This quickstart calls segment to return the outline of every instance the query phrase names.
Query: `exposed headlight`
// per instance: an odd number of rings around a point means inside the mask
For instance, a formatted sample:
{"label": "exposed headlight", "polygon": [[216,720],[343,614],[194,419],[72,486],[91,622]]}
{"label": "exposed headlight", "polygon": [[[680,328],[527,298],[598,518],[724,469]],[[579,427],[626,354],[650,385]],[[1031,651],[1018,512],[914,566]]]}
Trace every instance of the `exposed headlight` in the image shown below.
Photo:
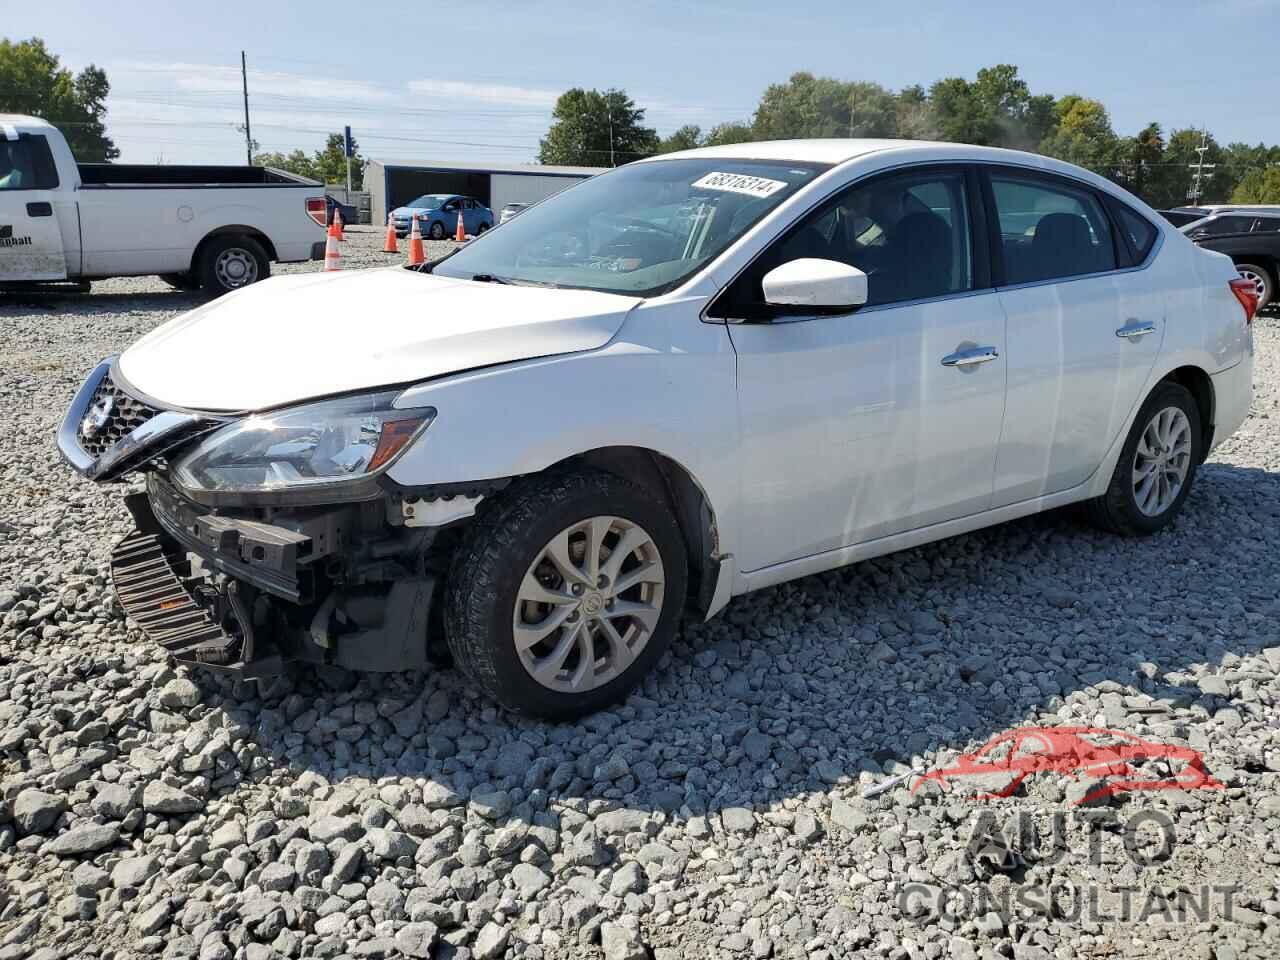
{"label": "exposed headlight", "polygon": [[435,419],[435,408],[397,409],[392,406],[400,390],[324,401],[244,418],[214,432],[174,466],[173,476],[178,485],[194,493],[256,493],[299,489],[308,490],[327,485],[352,483],[381,472]]}

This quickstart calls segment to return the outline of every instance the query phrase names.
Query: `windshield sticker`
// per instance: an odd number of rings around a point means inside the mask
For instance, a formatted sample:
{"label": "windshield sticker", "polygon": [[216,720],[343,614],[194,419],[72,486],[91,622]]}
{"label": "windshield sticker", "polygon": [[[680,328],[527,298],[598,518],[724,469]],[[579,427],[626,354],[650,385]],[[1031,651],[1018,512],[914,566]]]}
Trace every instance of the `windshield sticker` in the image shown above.
{"label": "windshield sticker", "polygon": [[788,186],[785,182],[754,176],[721,172],[712,172],[695,181],[690,187],[742,194],[758,198],[766,198]]}

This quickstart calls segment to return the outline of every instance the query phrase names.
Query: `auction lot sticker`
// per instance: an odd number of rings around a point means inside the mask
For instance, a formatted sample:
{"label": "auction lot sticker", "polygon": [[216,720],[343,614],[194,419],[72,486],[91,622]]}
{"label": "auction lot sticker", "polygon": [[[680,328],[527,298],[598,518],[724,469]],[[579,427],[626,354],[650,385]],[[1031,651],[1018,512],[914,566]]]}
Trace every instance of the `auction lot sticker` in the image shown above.
{"label": "auction lot sticker", "polygon": [[691,186],[697,188],[737,193],[759,198],[766,198],[788,186],[786,182],[755,176],[722,172],[712,172],[695,181]]}

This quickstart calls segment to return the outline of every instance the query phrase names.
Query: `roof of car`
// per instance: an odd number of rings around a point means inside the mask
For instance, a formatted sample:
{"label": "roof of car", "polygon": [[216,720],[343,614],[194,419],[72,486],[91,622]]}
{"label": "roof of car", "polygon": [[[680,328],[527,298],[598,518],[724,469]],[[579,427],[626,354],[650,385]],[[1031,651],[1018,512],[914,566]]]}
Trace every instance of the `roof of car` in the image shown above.
{"label": "roof of car", "polygon": [[812,162],[836,165],[873,154],[919,155],[920,159],[940,161],[968,160],[1036,167],[1091,181],[1109,188],[1115,186],[1099,176],[1072,164],[1042,155],[1022,151],[941,141],[890,139],[839,139],[831,138],[748,142],[707,147],[658,155],[638,162],[648,163],[677,158],[706,158],[723,157],[727,159],[796,162]]}

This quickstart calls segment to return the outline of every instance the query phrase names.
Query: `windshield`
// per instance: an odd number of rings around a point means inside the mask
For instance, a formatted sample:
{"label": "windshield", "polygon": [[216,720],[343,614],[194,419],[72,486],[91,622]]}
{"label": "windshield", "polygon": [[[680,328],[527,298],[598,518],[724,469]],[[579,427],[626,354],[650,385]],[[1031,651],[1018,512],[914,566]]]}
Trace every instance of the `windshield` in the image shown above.
{"label": "windshield", "polygon": [[655,296],[679,285],[749,229],[755,222],[821,173],[828,165],[777,161],[750,161],[708,157],[637,163],[594,177],[532,207],[435,265],[434,274],[466,279],[478,276],[517,283],[598,290],[632,296]]}
{"label": "windshield", "polygon": [[411,208],[435,209],[441,206],[448,197],[435,195],[424,195],[405,205]]}

